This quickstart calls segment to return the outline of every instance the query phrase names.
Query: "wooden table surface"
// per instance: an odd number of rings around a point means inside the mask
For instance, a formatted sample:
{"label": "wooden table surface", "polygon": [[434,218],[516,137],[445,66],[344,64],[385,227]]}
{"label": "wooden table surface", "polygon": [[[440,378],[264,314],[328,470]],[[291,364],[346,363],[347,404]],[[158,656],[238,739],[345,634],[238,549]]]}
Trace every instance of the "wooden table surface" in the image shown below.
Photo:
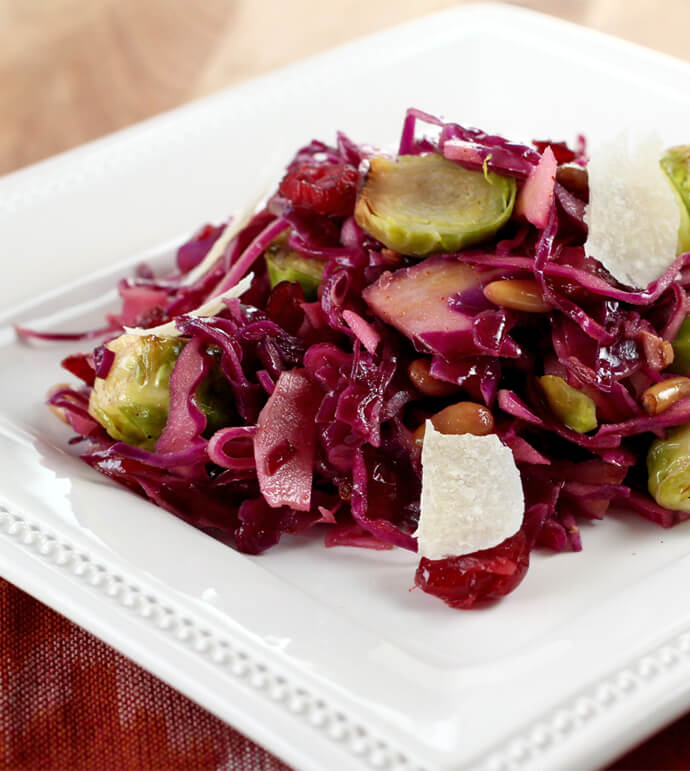
{"label": "wooden table surface", "polygon": [[[247,78],[353,38],[458,3],[451,0],[229,0],[39,0],[0,0],[0,173],[7,172]],[[690,0],[525,0],[517,4],[555,15],[685,58],[690,58],[687,30],[690,25]]]}

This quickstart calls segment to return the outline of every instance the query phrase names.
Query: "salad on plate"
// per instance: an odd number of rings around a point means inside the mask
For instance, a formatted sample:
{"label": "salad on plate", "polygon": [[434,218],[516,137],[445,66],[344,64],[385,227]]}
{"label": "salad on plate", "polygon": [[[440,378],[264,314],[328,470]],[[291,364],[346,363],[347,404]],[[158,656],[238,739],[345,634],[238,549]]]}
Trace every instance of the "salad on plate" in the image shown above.
{"label": "salad on plate", "polygon": [[383,152],[338,133],[334,146],[315,140],[298,150],[276,189],[225,225],[205,225],[177,251],[174,269],[158,276],[146,264],[119,284],[122,307],[101,330],[67,334],[16,328],[23,338],[102,340],[93,350],[68,356],[61,364],[82,383],[56,386],[47,403],[75,432],[81,458],[97,471],[244,553],[259,555],[288,534],[312,532],[329,547],[404,548],[419,554],[415,585],[458,609],[483,605],[513,591],[524,578],[532,550],[579,551],[582,522],[603,519],[612,506],[670,528],[690,514],[690,147],[662,148],[653,136],[636,142],[623,134],[588,157],[582,137],[574,147],[550,139],[525,145],[409,109],[397,153]]}

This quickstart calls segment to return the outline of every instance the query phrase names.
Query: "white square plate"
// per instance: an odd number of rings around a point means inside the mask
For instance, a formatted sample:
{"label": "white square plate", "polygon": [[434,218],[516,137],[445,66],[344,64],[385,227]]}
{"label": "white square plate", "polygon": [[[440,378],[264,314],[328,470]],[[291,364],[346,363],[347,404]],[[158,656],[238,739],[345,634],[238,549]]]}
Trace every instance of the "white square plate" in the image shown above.
{"label": "white square plate", "polygon": [[3,273],[0,302],[32,297],[67,280],[64,288],[6,312],[0,322],[0,573],[99,636],[300,769],[352,768],[413,769],[588,767],[605,762],[687,708],[690,696],[690,530],[687,524],[667,533],[633,516],[618,515],[584,529],[585,552],[572,555],[538,555],[518,592],[486,611],[457,613],[411,587],[416,559],[410,554],[323,548],[319,539],[289,538],[263,557],[244,557],[102,478],[79,461],[66,443],[70,434],[42,405],[47,387],[66,378],[57,362],[77,345],[20,346],[9,325],[11,320],[74,329],[96,321],[113,302],[115,281],[143,256],[170,258],[170,243],[205,221],[221,219],[253,195],[262,175],[277,175],[294,148],[313,137],[331,139],[339,127],[359,141],[395,142],[406,106],[412,105],[516,138],[573,138],[580,130],[595,138],[623,126],[659,128],[667,141],[690,140],[690,67],[655,53],[515,8],[480,4],[445,12],[357,42],[129,129],[0,180],[0,225]]}

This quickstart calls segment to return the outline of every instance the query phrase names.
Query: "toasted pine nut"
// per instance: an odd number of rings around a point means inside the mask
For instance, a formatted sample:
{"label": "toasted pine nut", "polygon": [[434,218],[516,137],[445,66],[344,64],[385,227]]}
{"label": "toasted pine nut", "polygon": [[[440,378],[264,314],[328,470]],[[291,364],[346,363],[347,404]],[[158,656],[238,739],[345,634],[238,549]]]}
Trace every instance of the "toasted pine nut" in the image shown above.
{"label": "toasted pine nut", "polygon": [[432,416],[432,423],[437,430],[446,434],[455,434],[470,433],[476,435],[485,435],[491,433],[494,428],[494,420],[491,411],[484,406],[473,402],[458,402],[447,407]]}
{"label": "toasted pine nut", "polygon": [[[64,409],[51,404],[46,405],[56,417],[66,424],[69,425]],[[49,399],[58,391],[71,386],[67,383],[58,383],[49,389],[46,395],[46,399]]]}
{"label": "toasted pine nut", "polygon": [[418,427],[413,434],[413,440],[416,445],[422,449],[425,432],[425,423],[421,423]]}
{"label": "toasted pine nut", "polygon": [[640,334],[643,350],[649,364],[652,369],[661,370],[670,365],[674,359],[674,353],[672,344],[668,341],[658,336],[643,330]]}
{"label": "toasted pine nut", "polygon": [[690,396],[690,378],[681,376],[667,379],[651,386],[644,391],[641,398],[642,406],[649,415],[656,415],[666,410],[679,400],[686,397]]}
{"label": "toasted pine nut", "polygon": [[484,287],[483,292],[486,298],[496,305],[520,311],[540,313],[548,311],[551,307],[544,299],[539,286],[536,281],[529,279],[510,279],[491,282]]}
{"label": "toasted pine nut", "polygon": [[386,247],[382,249],[380,253],[386,262],[393,265],[397,265],[401,262],[402,256],[400,253]]}
{"label": "toasted pine nut", "polygon": [[408,368],[409,377],[414,386],[425,396],[437,397],[446,396],[456,392],[459,388],[455,384],[446,382],[438,379],[430,375],[430,363],[428,359],[420,358],[411,362]]}
{"label": "toasted pine nut", "polygon": [[[458,402],[447,407],[431,416],[430,420],[435,429],[444,434],[463,434],[468,433],[479,436],[492,433],[494,429],[494,420],[491,411],[482,405],[472,402]],[[423,442],[426,424],[422,423],[413,434],[414,442],[421,447]]]}
{"label": "toasted pine nut", "polygon": [[586,168],[574,164],[564,164],[558,167],[556,174],[556,181],[572,193],[582,198],[587,195],[588,189],[588,174]]}
{"label": "toasted pine nut", "polygon": [[66,424],[69,425],[68,421],[65,414],[64,410],[60,408],[50,404],[48,404],[48,409],[60,420]]}

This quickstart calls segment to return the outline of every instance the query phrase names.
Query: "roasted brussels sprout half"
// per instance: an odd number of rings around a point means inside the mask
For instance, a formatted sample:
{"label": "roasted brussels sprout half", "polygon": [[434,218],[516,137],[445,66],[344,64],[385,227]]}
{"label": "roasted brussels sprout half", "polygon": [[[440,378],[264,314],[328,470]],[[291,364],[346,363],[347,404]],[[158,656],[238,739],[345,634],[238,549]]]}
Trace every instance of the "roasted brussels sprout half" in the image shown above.
{"label": "roasted brussels sprout half", "polygon": [[305,258],[290,249],[285,238],[280,238],[268,247],[264,255],[266,260],[270,283],[272,288],[282,281],[298,282],[301,286],[306,300],[312,300],[316,299],[318,288],[320,284],[325,262],[314,259]]}
{"label": "roasted brussels sprout half", "polygon": [[[170,401],[169,390],[170,377],[176,361],[186,341],[176,338],[160,338],[152,335],[144,336],[125,334],[108,343],[107,347],[116,354],[106,378],[96,378],[89,402],[89,412],[103,427],[111,438],[152,451],[167,422]],[[197,404],[207,416],[207,430],[212,431],[228,424],[232,402],[229,387],[218,368],[214,368],[197,390]]]}
{"label": "roasted brussels sprout half", "polygon": [[690,511],[690,423],[668,431],[667,439],[658,439],[653,442],[647,454],[648,488],[650,493],[659,505],[673,510]]}
{"label": "roasted brussels sprout half", "polygon": [[685,204],[690,206],[690,145],[681,145],[672,147],[667,149],[662,157],[661,161],[662,167],[681,195]]}
{"label": "roasted brussels sprout half", "polygon": [[235,419],[234,398],[231,388],[220,366],[221,350],[212,346],[207,352],[215,357],[216,362],[201,383],[196,392],[196,403],[199,408],[206,416],[207,422],[203,435],[209,437],[219,429],[229,425],[233,425]]}
{"label": "roasted brussels sprout half", "polygon": [[358,195],[355,210],[355,219],[364,230],[390,248],[406,255],[423,256],[436,252],[452,252],[492,237],[511,216],[516,196],[516,180],[492,172],[470,171],[436,153],[413,156],[400,156],[395,160],[380,156],[372,158],[365,183]]}
{"label": "roasted brussels sprout half", "polygon": [[92,389],[89,404],[89,412],[105,429],[112,438],[152,450],[165,425],[169,407],[169,379],[175,363],[184,345],[182,340],[125,334],[108,343],[107,347],[116,354],[106,379],[97,378]]}
{"label": "roasted brussels sprout half", "polygon": [[671,147],[665,152],[661,160],[661,166],[670,180],[676,197],[681,217],[679,229],[677,250],[678,254],[690,251],[690,145]]}
{"label": "roasted brussels sprout half", "polygon": [[579,433],[585,433],[596,428],[598,424],[596,414],[596,405],[590,397],[568,384],[563,378],[546,374],[539,379],[541,387],[552,412],[567,427]]}

